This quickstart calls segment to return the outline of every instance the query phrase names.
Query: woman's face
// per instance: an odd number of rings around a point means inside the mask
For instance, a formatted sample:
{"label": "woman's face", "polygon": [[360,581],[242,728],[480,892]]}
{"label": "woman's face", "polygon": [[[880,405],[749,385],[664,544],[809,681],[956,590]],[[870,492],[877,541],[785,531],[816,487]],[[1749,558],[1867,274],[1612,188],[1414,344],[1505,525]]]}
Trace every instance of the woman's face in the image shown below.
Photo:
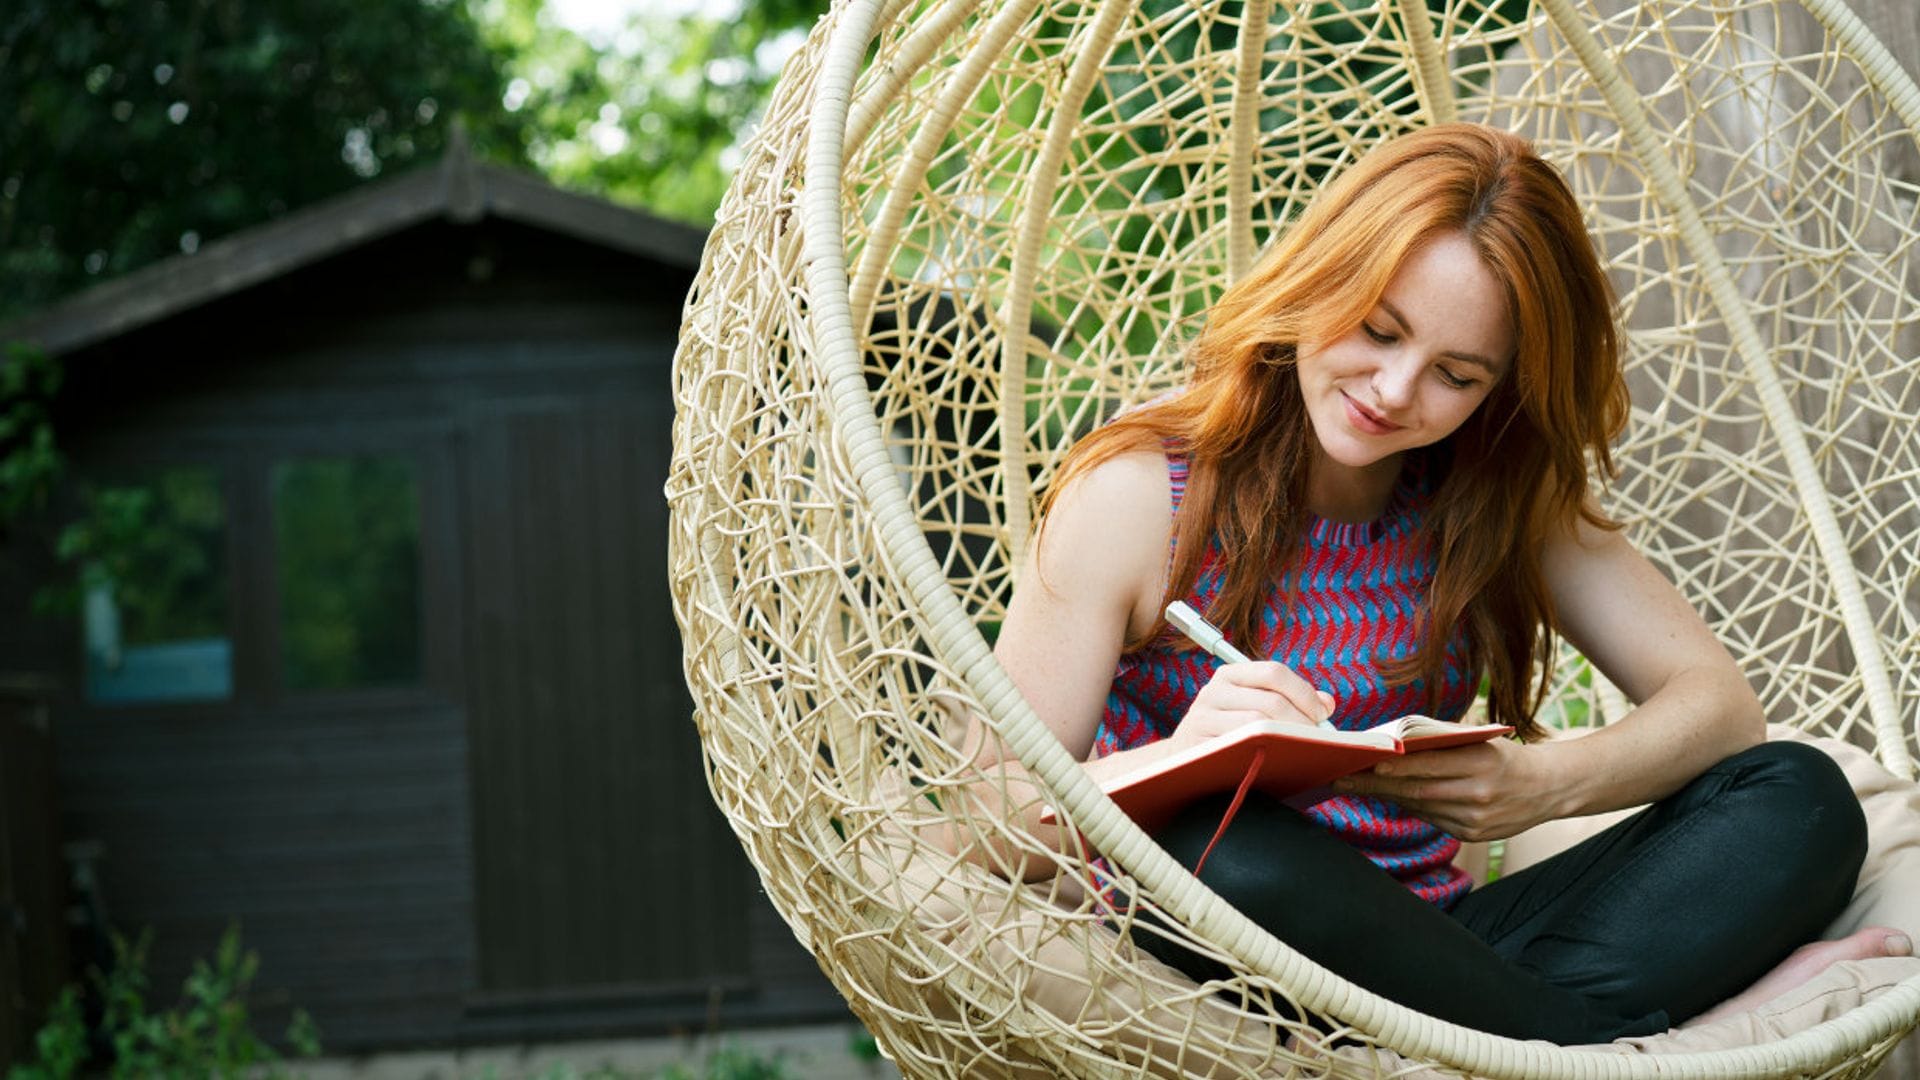
{"label": "woman's face", "polygon": [[1350,333],[1325,343],[1302,343],[1297,352],[1298,379],[1318,447],[1309,474],[1311,508],[1329,516],[1370,516],[1383,508],[1405,451],[1436,443],[1454,432],[1481,403],[1512,365],[1513,339],[1505,292],[1462,233],[1444,235],[1415,250],[1391,279],[1378,303]]}

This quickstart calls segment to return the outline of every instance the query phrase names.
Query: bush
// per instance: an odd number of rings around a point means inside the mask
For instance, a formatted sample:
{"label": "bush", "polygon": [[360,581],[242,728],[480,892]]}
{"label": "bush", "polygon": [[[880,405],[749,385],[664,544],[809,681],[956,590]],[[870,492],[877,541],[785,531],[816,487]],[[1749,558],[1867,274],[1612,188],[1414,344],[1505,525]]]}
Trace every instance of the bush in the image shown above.
{"label": "bush", "polygon": [[761,1057],[739,1047],[723,1047],[708,1056],[703,1071],[698,1072],[681,1065],[670,1066],[660,1074],[659,1080],[786,1080],[788,1074],[778,1060]]}
{"label": "bush", "polygon": [[[533,1080],[788,1080],[789,1074],[777,1058],[763,1057],[737,1046],[723,1046],[709,1054],[700,1065],[672,1064],[654,1073],[633,1073],[605,1066],[582,1070],[566,1064],[551,1066]],[[479,1080],[496,1080],[490,1072]]]}
{"label": "bush", "polygon": [[[111,972],[92,974],[99,1016],[97,1029],[88,1031],[79,987],[68,987],[57,999],[36,1039],[36,1060],[8,1071],[8,1080],[72,1080],[96,1051],[106,1058],[107,1075],[114,1078],[152,1077],[205,1078],[240,1076],[284,1077],[280,1054],[254,1032],[246,998],[258,968],[258,954],[242,949],[237,928],[228,928],[210,961],[199,960],[183,984],[180,1003],[162,1012],[151,1011],[146,967],[150,933],[131,943],[116,935],[114,942],[115,959]],[[318,1031],[304,1011],[297,1010],[284,1038],[298,1055],[310,1057],[319,1054]]]}

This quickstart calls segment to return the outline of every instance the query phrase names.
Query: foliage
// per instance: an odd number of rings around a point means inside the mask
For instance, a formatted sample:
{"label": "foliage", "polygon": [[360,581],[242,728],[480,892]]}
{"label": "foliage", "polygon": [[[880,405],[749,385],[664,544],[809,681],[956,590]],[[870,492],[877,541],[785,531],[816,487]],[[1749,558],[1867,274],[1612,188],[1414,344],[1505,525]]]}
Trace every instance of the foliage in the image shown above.
{"label": "foliage", "polygon": [[1594,693],[1594,670],[1589,660],[1579,656],[1575,661],[1560,693],[1544,702],[1537,718],[1542,725],[1553,729],[1566,730],[1594,727],[1601,718],[1594,714],[1590,703]]}
{"label": "foliage", "polygon": [[659,1075],[659,1080],[786,1080],[789,1074],[779,1060],[762,1057],[736,1046],[727,1046],[718,1050],[708,1056],[699,1072],[680,1065],[670,1066]]}
{"label": "foliage", "polygon": [[117,600],[137,617],[129,635],[135,641],[154,637],[137,618],[142,612],[187,612],[198,632],[224,632],[225,616],[216,595],[203,587],[211,568],[203,566],[207,553],[223,550],[204,535],[220,521],[206,522],[206,498],[181,489],[180,477],[158,491],[149,487],[77,488],[75,495],[80,511],[52,529],[55,496],[68,475],[69,463],[56,443],[51,409],[61,383],[61,366],[36,348],[11,342],[0,364],[0,540],[42,529],[50,530],[45,540],[63,566],[75,571],[70,579],[43,585],[33,599],[41,613],[73,613],[86,589],[111,582],[147,582]]}
{"label": "foliage", "polygon": [[870,1062],[880,1061],[882,1055],[876,1038],[863,1027],[854,1031],[851,1037],[849,1051],[858,1060]]}
{"label": "foliage", "polygon": [[419,506],[414,473],[407,459],[390,456],[312,458],[276,465],[271,476],[286,686],[294,690],[391,684],[412,680],[419,675]]}
{"label": "foliage", "polygon": [[[114,1078],[164,1076],[171,1077],[284,1076],[280,1055],[254,1032],[246,998],[259,966],[257,954],[242,949],[237,928],[228,928],[210,961],[198,960],[183,985],[181,1003],[164,1011],[152,1011],[146,969],[149,934],[131,943],[116,936],[113,970],[93,975],[100,1017],[96,1035],[111,1059],[107,1075]],[[7,1080],[66,1080],[79,1074],[90,1044],[77,989],[70,987],[61,995],[36,1040],[37,1060],[9,1071]],[[296,1011],[285,1040],[299,1055],[309,1057],[319,1054],[318,1032],[304,1012]]]}
{"label": "foliage", "polygon": [[753,0],[730,12],[722,5],[682,16],[639,15],[613,40],[595,44],[542,19],[540,0],[477,0],[490,41],[511,60],[506,107],[527,118],[528,156],[555,182],[698,224],[710,222],[730,176],[735,142],[761,111],[781,60],[803,30],[828,9],[826,0]]}
{"label": "foliage", "polygon": [[[295,209],[411,162],[433,160],[446,146],[453,117],[460,117],[478,154],[511,163],[535,161],[564,183],[694,221],[709,221],[727,182],[727,148],[767,95],[776,42],[825,10],[826,0],[754,0],[740,11],[638,19],[616,42],[591,43],[542,19],[541,0],[407,0],[371,6],[343,0],[18,0],[0,12],[0,276],[0,322],[46,305],[64,294]],[[111,584],[131,642],[219,633],[226,620],[223,589],[199,587],[223,573],[206,558],[223,547],[192,540],[219,523],[218,491],[184,490],[180,484],[81,491],[60,512],[81,514],[46,541],[76,574],[35,597],[40,610],[73,613],[89,589]],[[68,470],[48,419],[61,376],[56,361],[16,343],[0,359],[0,538],[43,519]],[[165,634],[141,622],[153,611],[170,621]]]}
{"label": "foliage", "polygon": [[20,521],[44,511],[64,471],[64,460],[55,444],[49,409],[62,381],[61,368],[41,351],[19,343],[8,344],[0,364],[0,538],[12,532]]}
{"label": "foliage", "polygon": [[8,1080],[65,1080],[78,1074],[88,1058],[88,1037],[82,1013],[78,987],[68,986],[62,990],[50,1007],[48,1018],[35,1037],[35,1059],[29,1064],[12,1068],[8,1073]]}
{"label": "foliage", "polygon": [[437,159],[457,115],[484,158],[536,165],[560,183],[696,222],[709,221],[726,184],[734,138],[760,110],[782,52],[827,8],[827,0],[752,0],[677,17],[642,16],[612,42],[589,42],[542,17],[542,0],[405,0],[371,5],[352,0],[15,0],[0,12],[0,275],[10,286],[0,297],[0,321],[42,307],[59,296],[292,210],[409,163]]}
{"label": "foliage", "polygon": [[226,512],[217,474],[209,467],[186,466],[147,471],[136,485],[81,489],[82,516],[63,530],[56,551],[64,563],[82,567],[78,591],[55,589],[42,592],[42,607],[70,614],[87,589],[109,587],[122,622],[120,641],[132,645],[224,636],[228,631],[225,543]]}
{"label": "foliage", "polygon": [[[554,1065],[537,1074],[532,1080],[627,1080],[644,1075],[652,1080],[786,1080],[790,1075],[778,1059],[761,1056],[736,1046],[724,1046],[705,1057],[698,1066],[675,1064],[657,1072],[640,1074],[605,1065],[582,1070],[567,1064]],[[493,1080],[495,1074],[490,1069],[480,1080]]]}
{"label": "foliage", "polygon": [[0,297],[0,319],[41,306],[61,294],[302,206],[408,161],[437,157],[454,116],[464,116],[478,148],[496,158],[524,160],[524,120],[502,109],[503,65],[463,3],[441,0],[367,4],[352,0],[12,0],[0,17],[0,274],[10,285]]}

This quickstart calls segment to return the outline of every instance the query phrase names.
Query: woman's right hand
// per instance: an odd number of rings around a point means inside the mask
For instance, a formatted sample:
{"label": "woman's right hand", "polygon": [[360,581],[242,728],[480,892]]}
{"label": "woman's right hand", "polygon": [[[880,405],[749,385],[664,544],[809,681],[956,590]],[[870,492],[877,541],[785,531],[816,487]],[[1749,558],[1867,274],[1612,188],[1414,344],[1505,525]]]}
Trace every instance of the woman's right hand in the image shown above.
{"label": "woman's right hand", "polygon": [[1317,726],[1332,716],[1337,703],[1331,694],[1317,689],[1286,665],[1271,660],[1222,664],[1198,694],[1171,737],[1185,744],[1223,734],[1250,722],[1271,721]]}

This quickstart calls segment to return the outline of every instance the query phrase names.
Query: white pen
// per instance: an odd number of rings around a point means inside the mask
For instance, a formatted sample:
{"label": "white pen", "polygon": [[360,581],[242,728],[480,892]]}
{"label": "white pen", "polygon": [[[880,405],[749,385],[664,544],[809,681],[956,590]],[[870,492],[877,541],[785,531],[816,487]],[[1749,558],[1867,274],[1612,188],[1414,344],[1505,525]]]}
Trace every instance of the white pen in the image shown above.
{"label": "white pen", "polygon": [[[1176,600],[1166,605],[1165,615],[1169,623],[1196,644],[1224,662],[1233,663],[1249,663],[1253,660],[1225,639],[1225,634],[1183,601]],[[1335,728],[1329,718],[1318,722],[1323,728]]]}
{"label": "white pen", "polygon": [[1251,659],[1226,640],[1224,633],[1210,623],[1183,601],[1176,600],[1166,605],[1165,614],[1169,622],[1193,642],[1223,661],[1230,663],[1249,663]]}

